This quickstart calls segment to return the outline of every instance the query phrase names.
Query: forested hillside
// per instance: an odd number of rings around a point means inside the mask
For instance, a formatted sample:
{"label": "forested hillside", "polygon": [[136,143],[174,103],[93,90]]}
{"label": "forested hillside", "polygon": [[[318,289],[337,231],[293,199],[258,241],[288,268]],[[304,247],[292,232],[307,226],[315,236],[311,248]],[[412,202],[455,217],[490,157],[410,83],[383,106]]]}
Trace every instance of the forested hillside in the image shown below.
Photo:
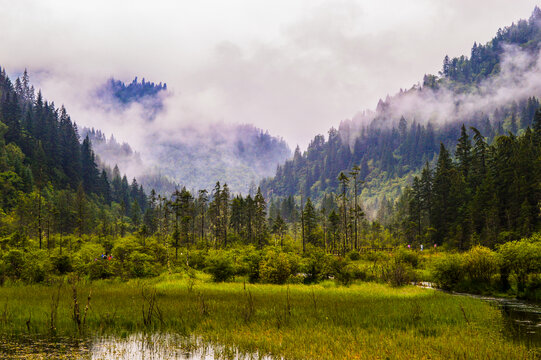
{"label": "forested hillside", "polygon": [[472,127],[473,139],[463,125],[457,144],[453,162],[450,152],[441,144],[439,155],[435,169],[431,169],[427,162],[420,176],[414,177],[412,186],[407,188],[393,209],[390,203],[385,204],[383,211],[392,216],[387,218],[386,224],[403,235],[404,239],[412,243],[447,243],[448,246],[464,250],[473,245],[482,244],[492,248],[499,244],[529,236],[539,228],[541,203],[541,110],[537,110],[532,130],[528,128],[522,135],[517,137],[512,134],[497,137],[492,144],[488,145],[480,131]]}
{"label": "forested hillside", "polygon": [[415,174],[420,174],[421,168],[428,162],[430,168],[435,167],[441,143],[453,153],[460,134],[460,127],[463,123],[473,137],[469,127],[476,128],[488,144],[492,144],[500,135],[524,133],[533,122],[535,112],[539,105],[538,97],[541,93],[537,63],[541,31],[539,26],[541,11],[537,6],[529,20],[524,20],[498,31],[497,36],[485,45],[474,44],[470,57],[463,56],[451,59],[445,56],[442,70],[439,75],[425,75],[422,83],[379,102],[375,112],[367,111],[358,114],[351,120],[343,121],[337,129],[331,129],[327,136],[317,135],[303,154],[298,148],[292,159],[279,166],[274,177],[264,180],[261,185],[264,194],[277,200],[293,196],[310,197],[318,202],[326,195],[339,193],[338,175],[343,171],[347,173],[354,166],[359,166],[359,180],[363,182],[361,198],[365,212],[374,220],[381,205],[398,198],[405,186],[411,183]]}
{"label": "forested hillside", "polygon": [[53,233],[67,234],[76,233],[81,236],[100,227],[104,230],[114,222],[113,218],[121,222],[125,216],[140,217],[146,205],[146,195],[135,179],[129,184],[126,176],[121,176],[118,167],[108,171],[103,167],[98,167],[89,137],[80,140],[77,127],[63,106],[57,108],[54,103],[46,101],[40,90],[36,95],[26,72],[13,83],[2,68],[0,75],[0,180],[1,198],[0,229],[3,239],[16,245],[25,241],[27,236],[37,237],[41,248],[43,235],[47,234],[47,246],[49,246],[49,235]]}

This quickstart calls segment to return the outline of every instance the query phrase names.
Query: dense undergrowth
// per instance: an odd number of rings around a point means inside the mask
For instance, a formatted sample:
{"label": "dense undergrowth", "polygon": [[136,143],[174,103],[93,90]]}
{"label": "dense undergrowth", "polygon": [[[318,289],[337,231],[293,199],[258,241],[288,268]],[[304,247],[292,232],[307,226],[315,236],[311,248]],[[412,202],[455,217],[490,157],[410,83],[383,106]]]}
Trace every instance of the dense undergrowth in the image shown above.
{"label": "dense undergrowth", "polygon": [[328,280],[347,286],[356,281],[387,283],[395,287],[417,282],[428,281],[445,290],[520,297],[535,300],[541,300],[541,238],[538,234],[520,241],[504,243],[494,251],[480,245],[462,253],[433,249],[421,251],[400,247],[379,251],[368,249],[350,252],[343,256],[329,254],[319,248],[308,246],[304,253],[287,241],[284,246],[267,246],[261,250],[249,245],[238,245],[223,249],[210,249],[201,244],[197,247],[181,248],[176,252],[154,238],[143,240],[134,236],[128,236],[114,241],[96,238],[81,241],[70,237],[68,248],[56,248],[50,251],[38,249],[31,239],[25,248],[5,246],[0,249],[0,284],[11,285],[40,283],[53,284],[73,278],[89,281],[112,279],[119,281],[142,278],[152,278],[164,274],[193,274],[198,271],[207,273],[214,282],[223,282],[242,277],[249,283],[292,284],[313,284]]}

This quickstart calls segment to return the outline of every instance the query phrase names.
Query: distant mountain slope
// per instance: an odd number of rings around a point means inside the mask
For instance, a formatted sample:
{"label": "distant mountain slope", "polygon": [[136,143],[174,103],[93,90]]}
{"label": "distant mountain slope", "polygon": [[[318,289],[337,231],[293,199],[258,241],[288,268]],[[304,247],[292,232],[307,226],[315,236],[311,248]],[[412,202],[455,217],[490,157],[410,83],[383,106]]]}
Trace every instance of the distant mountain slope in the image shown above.
{"label": "distant mountain slope", "polygon": [[541,68],[539,61],[541,10],[536,7],[531,17],[498,31],[497,36],[485,45],[474,44],[470,58],[464,56],[452,59],[445,57],[442,72],[437,75],[425,75],[423,82],[384,100],[380,100],[375,111],[367,111],[357,114],[352,120],[342,121],[338,130],[331,129],[327,137],[317,135],[304,153],[296,150],[293,159],[278,167],[275,177],[263,180],[261,184],[265,194],[275,199],[301,195],[321,200],[324,194],[337,193],[338,187],[337,177],[341,171],[347,172],[355,165],[360,166],[360,179],[364,181],[362,196],[365,209],[374,218],[381,204],[390,199],[396,199],[404,187],[427,161],[433,163],[441,141],[449,148],[454,149],[461,124],[476,127],[490,141],[497,135],[509,132],[516,134],[532,124],[535,111],[539,106],[537,96],[541,95]]}
{"label": "distant mountain slope", "polygon": [[226,182],[232,191],[247,193],[265,176],[269,176],[273,174],[278,164],[284,162],[290,155],[290,149],[282,139],[274,137],[251,125],[242,125],[221,123],[202,127],[185,128],[180,130],[183,136],[167,141],[157,141],[152,155],[154,160],[155,170],[190,188],[203,188],[210,189],[217,181]]}
{"label": "distant mountain slope", "polygon": [[119,80],[112,78],[108,80],[105,84],[96,90],[97,99],[102,102],[108,105],[125,109],[132,103],[139,103],[143,104],[146,111],[145,116],[150,119],[154,118],[164,108],[162,95],[167,94],[167,84],[148,82],[143,78],[140,83],[136,76],[131,83],[127,84]]}
{"label": "distant mountain slope", "polygon": [[145,187],[161,193],[170,192],[178,185],[184,185],[190,189],[201,188],[211,189],[217,181],[226,182],[232,191],[247,193],[264,177],[274,174],[276,166],[290,157],[291,151],[285,141],[251,125],[217,123],[184,125],[180,123],[166,133],[153,123],[163,108],[163,98],[167,96],[167,86],[144,81],[138,83],[136,78],[128,85],[112,79],[98,90],[97,102],[114,112],[122,112],[134,103],[143,109],[147,133],[137,144],[143,148],[135,152],[128,143],[119,144],[112,135],[108,140],[100,130],[83,128],[82,136],[89,136],[100,159],[107,163],[117,164],[131,174],[135,175]]}

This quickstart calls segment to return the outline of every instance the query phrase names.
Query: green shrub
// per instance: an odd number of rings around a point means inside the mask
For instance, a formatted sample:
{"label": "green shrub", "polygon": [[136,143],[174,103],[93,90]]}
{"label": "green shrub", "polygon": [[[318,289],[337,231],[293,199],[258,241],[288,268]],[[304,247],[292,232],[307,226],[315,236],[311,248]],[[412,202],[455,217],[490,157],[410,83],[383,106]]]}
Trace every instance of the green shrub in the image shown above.
{"label": "green shrub", "polygon": [[283,284],[287,281],[291,274],[291,269],[288,257],[285,253],[281,252],[276,253],[270,253],[268,257],[265,260],[261,261],[259,271],[260,277],[260,281],[266,283]]}
{"label": "green shrub", "polygon": [[48,255],[45,251],[41,250],[26,255],[25,264],[24,268],[20,277],[27,282],[32,283],[39,283],[43,282],[46,278],[47,274],[51,272],[52,265],[49,259]]}
{"label": "green shrub", "polygon": [[235,274],[235,270],[232,260],[226,252],[220,252],[216,251],[216,252],[211,253],[207,259],[207,264],[206,271],[212,275],[212,280],[215,282],[224,282],[230,280]]}
{"label": "green shrub", "polygon": [[332,264],[334,259],[331,255],[325,254],[323,250],[314,248],[308,253],[306,257],[302,259],[302,263],[299,270],[305,274],[305,283],[314,283],[327,278],[333,274]]}
{"label": "green shrub", "polygon": [[453,290],[464,278],[464,267],[462,255],[453,253],[454,254],[446,254],[442,255],[434,261],[432,272],[434,281],[437,285],[439,287],[446,290]]}
{"label": "green shrub", "polygon": [[[129,267],[130,275],[137,278],[140,277],[145,277],[154,275],[158,275],[154,271],[152,264],[154,259],[149,255],[138,251],[134,251],[130,256],[129,261]],[[106,259],[105,261],[101,261],[106,264]]]}
{"label": "green shrub", "polygon": [[191,267],[198,270],[202,270],[205,268],[206,264],[206,258],[207,254],[206,251],[202,250],[193,250],[195,251],[190,251],[189,256],[189,263],[190,267]]}
{"label": "green shrub", "polygon": [[[146,249],[144,252],[152,256],[155,264],[159,264],[163,266],[167,265],[167,251],[165,246],[157,241],[152,239],[147,242]],[[192,250],[189,253],[189,260],[190,266],[192,263]]]}
{"label": "green shrub", "polygon": [[351,251],[347,253],[347,255],[348,258],[353,261],[360,260],[361,257],[358,251],[354,250]]}
{"label": "green shrub", "polygon": [[531,300],[537,301],[541,300],[541,276],[540,274],[537,274],[530,276],[527,282],[526,281],[525,289],[523,297],[528,299]]}
{"label": "green shrub", "polygon": [[287,281],[288,284],[302,284],[304,281],[304,276],[303,276],[299,274],[291,274]]}
{"label": "green shrub", "polygon": [[90,280],[105,279],[112,277],[114,274],[111,268],[112,267],[109,260],[96,259],[91,261],[86,267],[86,271],[88,276]]}
{"label": "green shrub", "polygon": [[342,285],[349,286],[355,278],[355,274],[357,267],[347,260],[340,258],[333,262],[333,274],[336,281]]}
{"label": "green shrub", "polygon": [[128,260],[132,252],[140,249],[140,245],[132,238],[128,237],[126,238],[122,238],[118,240],[113,248],[112,252],[115,259],[123,263]]}
{"label": "green shrub", "polygon": [[391,286],[396,287],[403,286],[408,284],[415,280],[415,273],[412,267],[409,263],[400,261],[397,257],[386,262],[382,267],[382,280],[388,282]]}
{"label": "green shrub", "polygon": [[464,269],[470,280],[475,283],[476,282],[489,283],[498,270],[498,259],[495,253],[483,246],[475,246],[466,253],[464,257]]}
{"label": "green shrub", "polygon": [[260,277],[259,273],[260,263],[262,259],[261,252],[257,250],[251,246],[247,246],[244,250],[239,252],[237,256],[238,261],[237,272],[238,275],[248,276],[250,283],[254,283],[258,282]]}
{"label": "green shrub", "polygon": [[538,235],[534,235],[533,237],[517,241],[512,241],[501,245],[498,250],[500,257],[501,272],[506,274],[511,273],[515,275],[517,282],[517,290],[519,293],[525,290],[526,283],[529,275],[537,273],[541,271],[541,242]]}
{"label": "green shrub", "polygon": [[363,254],[362,254],[361,258],[368,261],[375,262],[379,262],[386,261],[389,259],[389,255],[386,253],[382,251],[370,251]]}
{"label": "green shrub", "polygon": [[417,267],[419,263],[419,256],[418,252],[412,250],[408,250],[403,248],[398,248],[394,255],[397,261],[400,262],[407,263],[413,267],[413,268],[417,268]]}
{"label": "green shrub", "polygon": [[24,269],[25,263],[25,255],[21,250],[12,249],[7,252],[4,256],[5,274],[9,277],[14,278],[12,279],[17,279],[21,278],[22,273]]}
{"label": "green shrub", "polygon": [[51,258],[53,266],[54,271],[59,274],[62,275],[73,271],[73,265],[71,260],[69,256],[64,254],[60,255],[61,254],[54,256]]}

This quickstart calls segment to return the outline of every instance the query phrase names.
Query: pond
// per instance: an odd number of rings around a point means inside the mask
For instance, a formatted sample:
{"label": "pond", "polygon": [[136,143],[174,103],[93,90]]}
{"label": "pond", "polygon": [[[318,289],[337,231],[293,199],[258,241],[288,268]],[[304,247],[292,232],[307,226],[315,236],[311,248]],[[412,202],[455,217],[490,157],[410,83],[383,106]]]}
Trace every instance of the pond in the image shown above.
{"label": "pond", "polygon": [[210,344],[196,338],[192,338],[171,334],[133,334],[125,337],[97,337],[82,341],[74,338],[52,337],[40,337],[29,335],[9,336],[0,338],[0,356],[15,359],[78,359],[101,360],[117,359],[124,360],[130,359],[160,360],[164,359],[191,360],[211,360],[218,359],[237,360],[250,359],[269,360],[273,358],[255,353],[250,354],[242,353],[237,348]]}
{"label": "pond", "polygon": [[[475,298],[486,301],[499,308],[503,316],[504,326],[504,335],[513,341],[518,341],[532,347],[541,347],[541,304],[515,299],[510,299],[477,295],[474,294],[451,292],[451,294],[459,296],[466,296]],[[438,289],[431,282],[422,282],[416,285],[424,288],[442,291]]]}
{"label": "pond", "polygon": [[500,309],[503,315],[504,327],[504,335],[510,339],[521,342],[533,347],[541,347],[541,304],[534,303],[513,299],[497,298],[466,294],[457,294],[478,298],[482,300],[487,301]]}

